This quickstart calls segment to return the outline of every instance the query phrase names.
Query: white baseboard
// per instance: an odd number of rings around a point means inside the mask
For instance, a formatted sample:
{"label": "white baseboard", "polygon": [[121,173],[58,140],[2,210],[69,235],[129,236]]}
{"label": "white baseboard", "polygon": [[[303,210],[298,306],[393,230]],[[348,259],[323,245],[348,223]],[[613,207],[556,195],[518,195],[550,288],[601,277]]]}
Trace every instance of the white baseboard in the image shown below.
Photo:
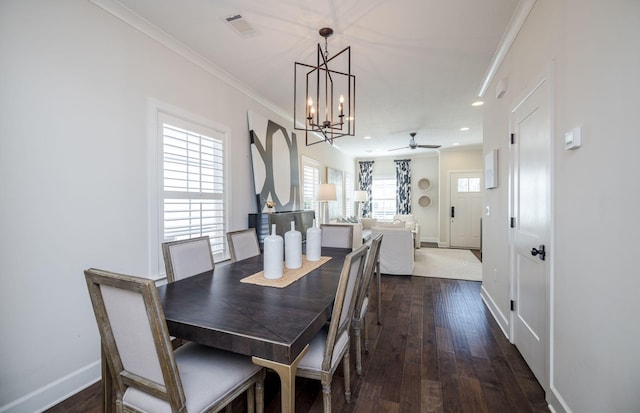
{"label": "white baseboard", "polygon": [[564,400],[560,395],[558,391],[552,383],[549,390],[546,394],[546,402],[547,400],[549,410],[553,413],[571,413],[571,410]]}
{"label": "white baseboard", "polygon": [[509,320],[500,310],[491,296],[488,292],[483,285],[481,288],[481,298],[500,327],[506,337],[509,338],[508,330],[509,328]]}
{"label": "white baseboard", "polygon": [[26,413],[41,412],[57,404],[91,385],[95,383],[101,379],[101,362],[99,360],[88,365],[50,383],[20,398],[0,407],[0,413]]}

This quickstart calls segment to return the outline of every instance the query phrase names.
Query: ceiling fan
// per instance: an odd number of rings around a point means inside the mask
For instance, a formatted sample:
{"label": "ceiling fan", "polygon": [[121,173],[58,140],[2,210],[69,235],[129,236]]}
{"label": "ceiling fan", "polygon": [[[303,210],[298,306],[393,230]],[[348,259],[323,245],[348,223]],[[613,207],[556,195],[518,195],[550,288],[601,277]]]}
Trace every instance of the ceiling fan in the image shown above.
{"label": "ceiling fan", "polygon": [[409,146],[402,147],[400,148],[391,149],[388,151],[392,151],[402,149],[411,148],[409,149],[424,148],[434,149],[442,147],[440,146],[442,145],[420,145],[416,143],[415,138],[416,132],[409,133],[411,137],[409,142]]}

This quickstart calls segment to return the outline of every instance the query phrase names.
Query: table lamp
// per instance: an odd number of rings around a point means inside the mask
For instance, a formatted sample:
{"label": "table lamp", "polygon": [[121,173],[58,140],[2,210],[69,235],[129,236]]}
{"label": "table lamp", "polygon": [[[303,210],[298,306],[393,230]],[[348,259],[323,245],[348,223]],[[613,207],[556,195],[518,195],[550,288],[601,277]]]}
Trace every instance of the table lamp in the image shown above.
{"label": "table lamp", "polygon": [[329,222],[328,202],[337,200],[336,189],[335,184],[319,184],[316,196],[316,200],[323,203],[321,210],[321,224],[328,224]]}
{"label": "table lamp", "polygon": [[366,191],[358,190],[359,191],[354,191],[353,199],[357,204],[357,211],[356,215],[359,219],[361,216],[362,209],[361,205],[362,203],[367,201],[367,193]]}

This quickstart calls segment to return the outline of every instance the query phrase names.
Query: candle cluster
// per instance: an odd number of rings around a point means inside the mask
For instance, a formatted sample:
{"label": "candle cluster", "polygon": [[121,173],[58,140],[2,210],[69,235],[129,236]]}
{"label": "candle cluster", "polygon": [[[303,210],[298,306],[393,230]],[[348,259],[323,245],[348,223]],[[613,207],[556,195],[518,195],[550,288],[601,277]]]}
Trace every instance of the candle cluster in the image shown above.
{"label": "candle cluster", "polygon": [[[314,118],[316,115],[316,110],[313,104],[313,100],[310,96],[307,101],[307,116],[306,118],[310,126],[318,126],[319,118],[314,123]],[[344,96],[340,95],[339,99],[338,108],[338,116],[340,120],[339,124],[342,124],[343,119],[344,115]],[[328,117],[328,104],[325,108],[325,119],[321,126],[326,127],[324,128],[333,126],[330,121]]]}

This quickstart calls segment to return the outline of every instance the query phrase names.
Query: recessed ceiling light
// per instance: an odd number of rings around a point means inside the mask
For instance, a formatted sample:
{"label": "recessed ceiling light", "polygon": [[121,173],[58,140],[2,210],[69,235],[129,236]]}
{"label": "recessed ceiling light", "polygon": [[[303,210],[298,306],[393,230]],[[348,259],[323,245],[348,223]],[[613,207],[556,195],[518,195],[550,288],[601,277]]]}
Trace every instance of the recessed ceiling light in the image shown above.
{"label": "recessed ceiling light", "polygon": [[362,138],[367,140],[373,138],[370,136],[365,136]]}
{"label": "recessed ceiling light", "polygon": [[463,127],[459,129],[461,130],[459,131],[467,131],[471,129],[468,127]]}
{"label": "recessed ceiling light", "polygon": [[457,142],[455,143],[453,143],[452,146],[458,146],[461,144]]}
{"label": "recessed ceiling light", "polygon": [[473,102],[472,105],[473,106],[481,106],[485,103],[482,101],[475,101],[477,102]]}

